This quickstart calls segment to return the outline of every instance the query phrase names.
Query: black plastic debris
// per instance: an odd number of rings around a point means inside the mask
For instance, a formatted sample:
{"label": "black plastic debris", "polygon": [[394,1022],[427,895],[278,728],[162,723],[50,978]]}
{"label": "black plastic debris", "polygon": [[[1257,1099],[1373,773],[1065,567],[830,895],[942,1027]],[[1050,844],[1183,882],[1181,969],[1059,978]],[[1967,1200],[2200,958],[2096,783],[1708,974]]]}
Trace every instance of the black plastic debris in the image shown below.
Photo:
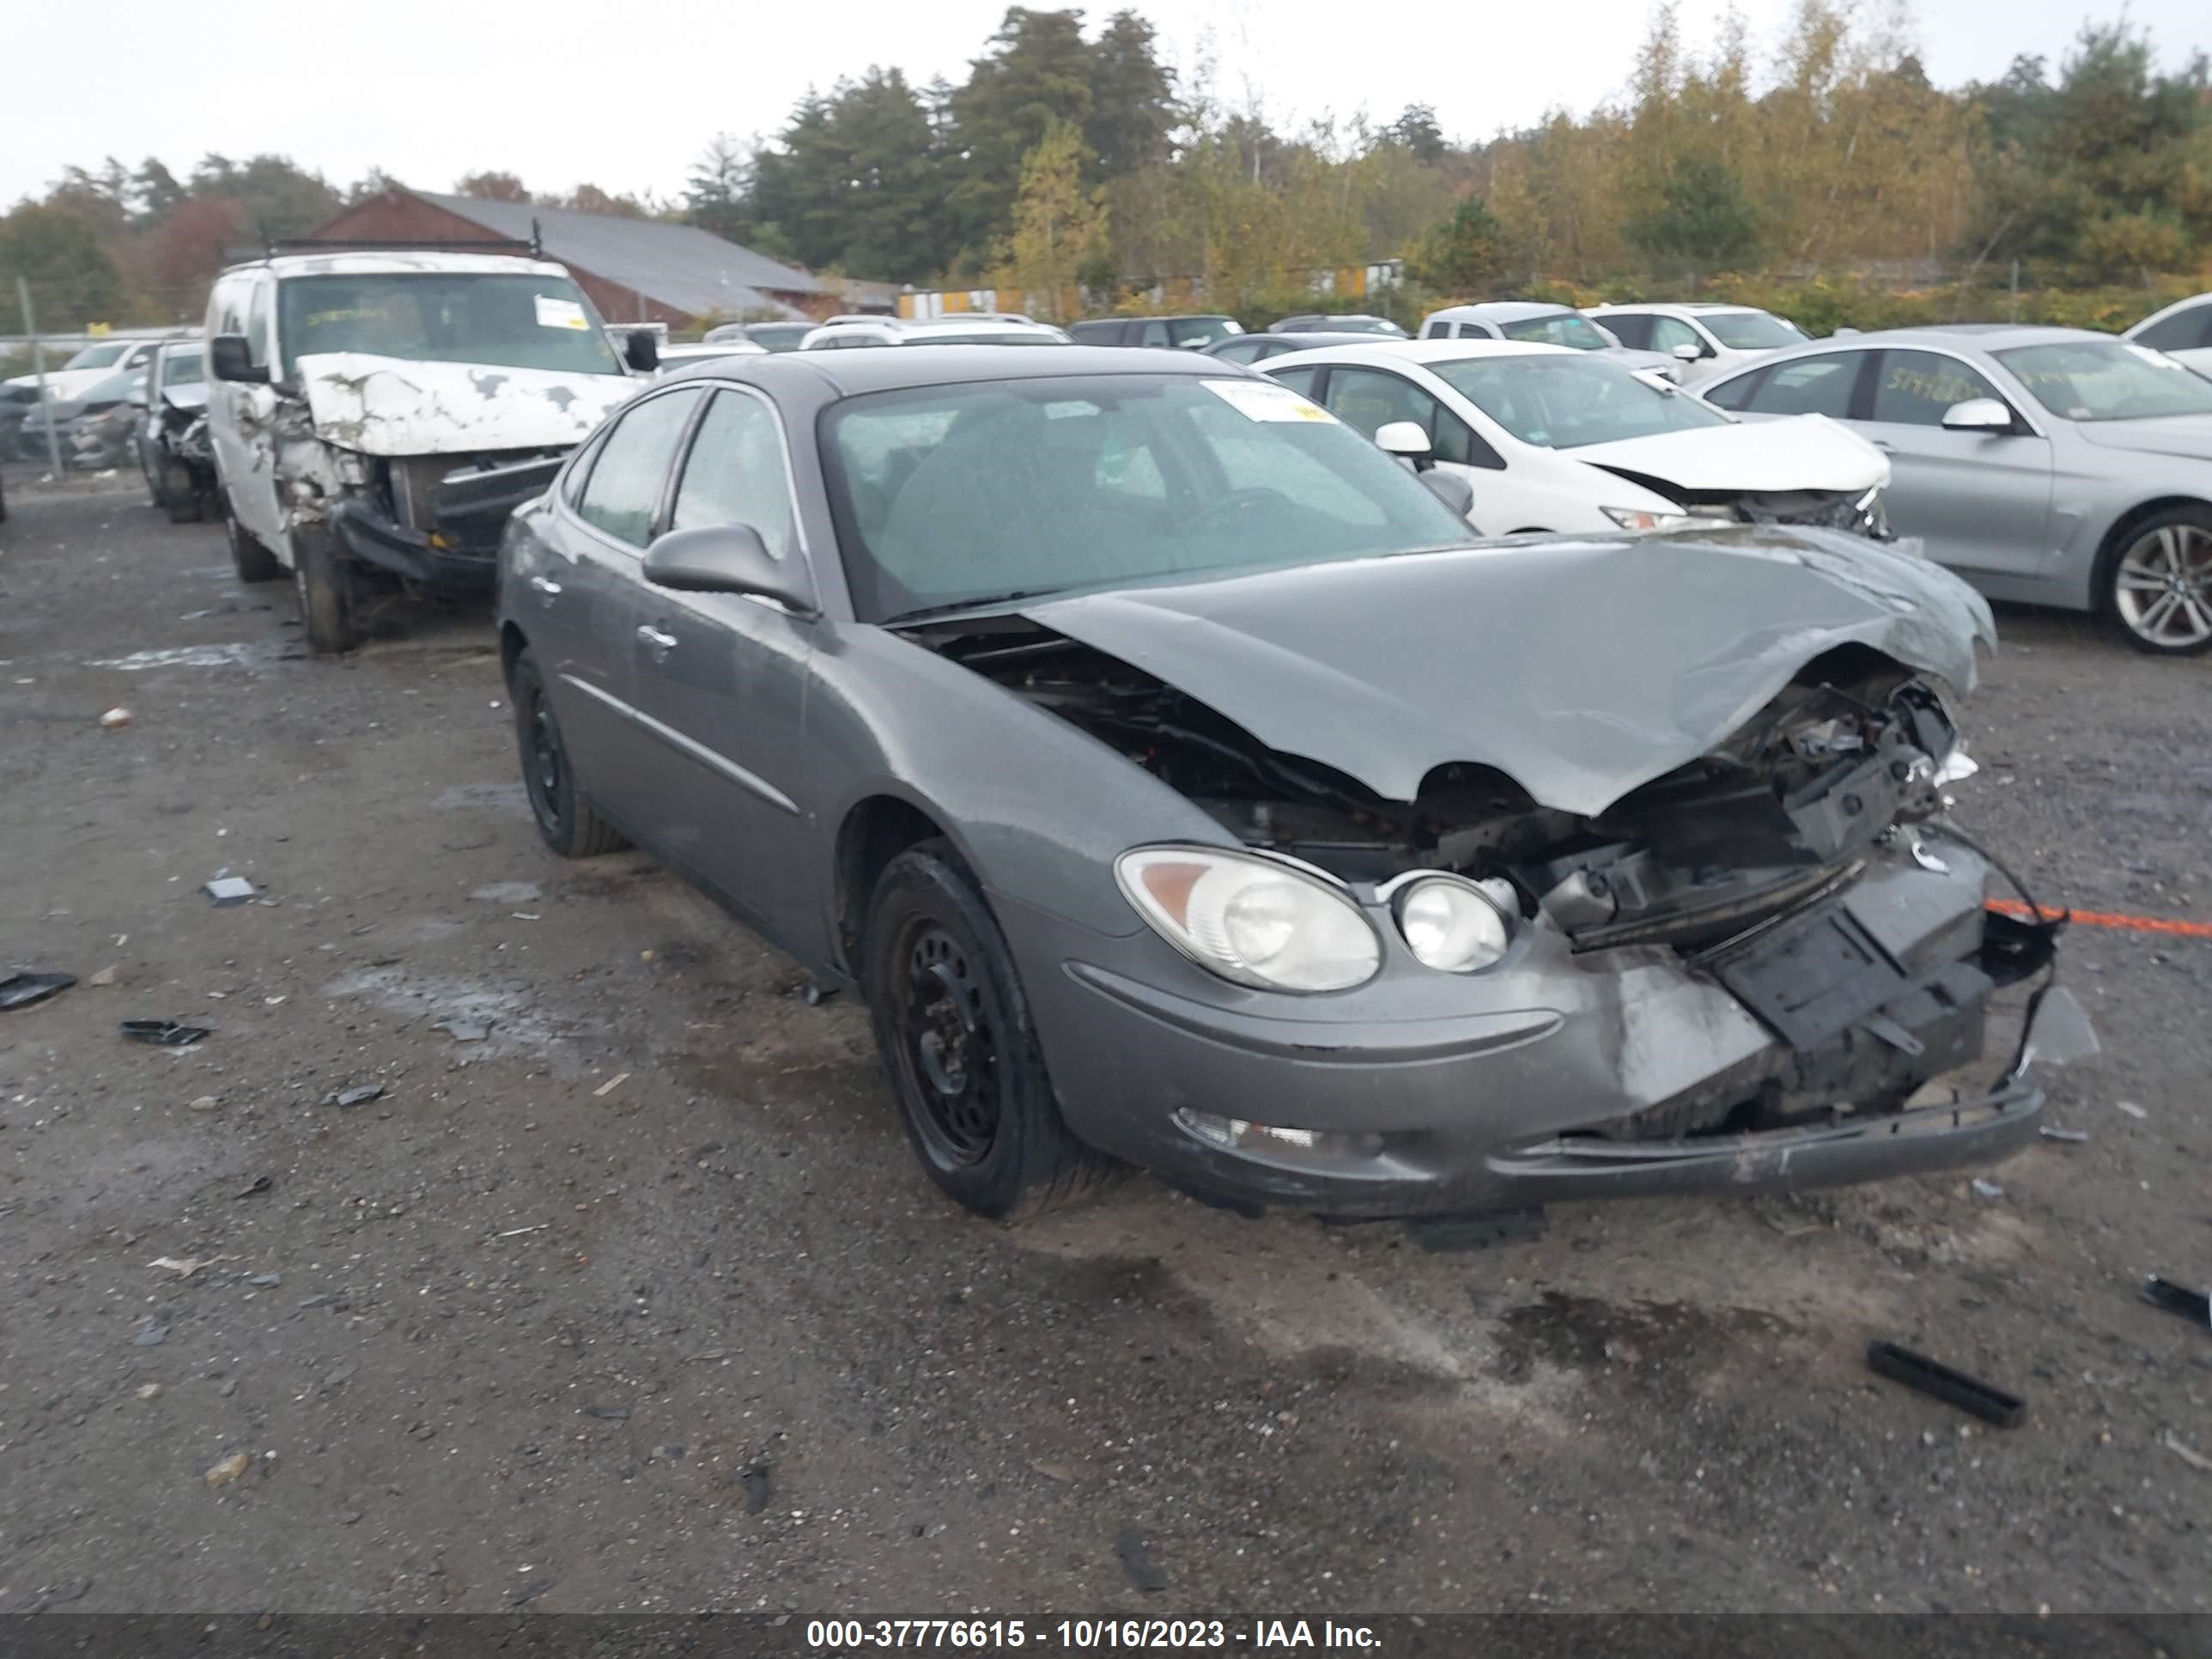
{"label": "black plastic debris", "polygon": [[48,999],[77,983],[76,976],[66,974],[44,974],[17,972],[0,979],[0,1011],[27,1006]]}
{"label": "black plastic debris", "polygon": [[232,1195],[236,1199],[243,1199],[267,1193],[273,1188],[273,1179],[265,1174],[258,1176],[246,1188]]}
{"label": "black plastic debris", "polygon": [[764,1510],[771,1497],[772,1486],[769,1467],[765,1462],[749,1465],[740,1471],[739,1478],[744,1490],[744,1506],[746,1513],[756,1514]]}
{"label": "black plastic debris", "polygon": [[1170,1582],[1167,1572],[1149,1556],[1142,1537],[1135,1527],[1125,1524],[1116,1531],[1114,1549],[1130,1586],[1142,1592],[1152,1593],[1166,1590]]}
{"label": "black plastic debris", "polygon": [[629,1408],[624,1407],[598,1405],[587,1405],[580,1408],[580,1414],[601,1420],[617,1422],[627,1421],[630,1414]]}
{"label": "black plastic debris", "polygon": [[1870,1343],[1866,1358],[1870,1368],[1881,1376],[1933,1397],[2001,1428],[2016,1427],[2023,1418],[2027,1402],[1986,1382],[1893,1343],[1878,1340]]}
{"label": "black plastic debris", "polygon": [[2212,1328],[2212,1299],[2204,1291],[2189,1289],[2156,1275],[2148,1276],[2141,1291],[2143,1299],[2158,1308],[2183,1317],[2201,1327]]}
{"label": "black plastic debris", "polygon": [[120,1023],[121,1034],[128,1040],[160,1047],[184,1047],[198,1042],[210,1034],[210,1029],[186,1024],[173,1019],[127,1019]]}
{"label": "black plastic debris", "polygon": [[2066,1144],[2086,1144],[2089,1138],[2087,1132],[2063,1128],[2055,1126],[2046,1125],[2040,1127],[2039,1135],[2045,1139]]}
{"label": "black plastic debris", "polygon": [[326,1103],[342,1109],[349,1109],[377,1100],[385,1093],[381,1085],[365,1085],[335,1092],[327,1097]]}

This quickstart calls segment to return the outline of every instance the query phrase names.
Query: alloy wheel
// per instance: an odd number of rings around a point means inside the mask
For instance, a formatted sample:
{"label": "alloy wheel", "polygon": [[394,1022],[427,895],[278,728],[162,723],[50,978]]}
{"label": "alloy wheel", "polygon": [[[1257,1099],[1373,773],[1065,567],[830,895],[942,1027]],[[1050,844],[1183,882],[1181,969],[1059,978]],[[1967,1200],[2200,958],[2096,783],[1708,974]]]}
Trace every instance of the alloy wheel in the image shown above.
{"label": "alloy wheel", "polygon": [[2198,647],[2212,637],[2212,530],[2188,523],[2168,523],[2148,532],[2129,546],[2119,562],[2114,578],[2113,603],[2123,623],[2141,639],[2162,649],[2179,650]]}

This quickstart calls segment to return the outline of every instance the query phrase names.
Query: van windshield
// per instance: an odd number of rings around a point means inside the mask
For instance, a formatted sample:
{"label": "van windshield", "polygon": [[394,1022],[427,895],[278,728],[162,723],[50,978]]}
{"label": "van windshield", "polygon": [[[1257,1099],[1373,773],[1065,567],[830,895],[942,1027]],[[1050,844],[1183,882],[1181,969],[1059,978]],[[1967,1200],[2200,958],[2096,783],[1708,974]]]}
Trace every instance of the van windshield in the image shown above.
{"label": "van windshield", "polygon": [[295,379],[300,358],[323,353],[358,352],[404,359],[614,375],[624,373],[603,329],[580,291],[566,277],[465,272],[301,276],[281,283],[279,336],[289,378]]}

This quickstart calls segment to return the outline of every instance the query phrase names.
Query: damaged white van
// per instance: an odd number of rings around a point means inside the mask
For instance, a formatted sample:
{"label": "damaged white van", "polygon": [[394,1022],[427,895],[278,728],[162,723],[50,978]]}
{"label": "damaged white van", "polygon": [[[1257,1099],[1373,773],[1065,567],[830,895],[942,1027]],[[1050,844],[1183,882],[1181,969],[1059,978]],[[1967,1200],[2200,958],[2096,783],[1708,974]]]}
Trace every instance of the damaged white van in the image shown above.
{"label": "damaged white van", "polygon": [[236,569],[242,580],[264,581],[292,571],[311,647],[319,653],[343,652],[358,641],[364,600],[380,586],[449,595],[489,591],[501,532],[511,508],[543,491],[566,453],[651,375],[656,351],[651,334],[635,335],[620,357],[589,301],[560,264],[510,254],[365,250],[277,254],[224,270],[211,291],[208,316],[209,422]]}

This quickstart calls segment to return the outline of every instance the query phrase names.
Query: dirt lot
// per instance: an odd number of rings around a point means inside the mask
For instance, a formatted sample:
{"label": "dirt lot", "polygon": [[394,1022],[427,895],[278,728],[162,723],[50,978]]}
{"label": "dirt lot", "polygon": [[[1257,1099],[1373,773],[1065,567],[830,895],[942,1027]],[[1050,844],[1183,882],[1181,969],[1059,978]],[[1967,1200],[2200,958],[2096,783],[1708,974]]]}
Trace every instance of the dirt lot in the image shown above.
{"label": "dirt lot", "polygon": [[[905,1152],[854,1006],[805,1006],[795,969],[636,855],[564,866],[542,850],[524,804],[485,614],[417,612],[346,662],[305,659],[288,589],[240,587],[215,526],[171,527],[133,490],[40,495],[14,471],[0,569],[0,961],[71,970],[88,983],[0,1019],[0,1607],[64,1600],[74,1609],[1204,1610],[2212,1608],[2212,1336],[2136,1298],[2142,1273],[2212,1279],[2206,942],[2078,927],[2066,963],[2107,1052],[2053,1079],[2052,1118],[2090,1139],[2033,1146],[1988,1180],[1920,1179],[1802,1201],[1564,1208],[1541,1240],[1474,1255],[1425,1255],[1383,1231],[1234,1218],[1138,1181],[1092,1209],[1016,1232],[976,1223],[938,1198]],[[1982,773],[1961,811],[2049,901],[2185,919],[2212,917],[2212,662],[2151,664],[2067,617],[2008,613],[2008,648],[1969,711]],[[1877,1335],[1924,1348],[2029,1397],[2026,1425],[1998,1433],[1868,1376],[1861,1355]],[[121,1042],[118,1019],[194,1020],[214,1035],[174,1053]],[[216,909],[199,885],[225,869],[251,878],[263,902]]]}

